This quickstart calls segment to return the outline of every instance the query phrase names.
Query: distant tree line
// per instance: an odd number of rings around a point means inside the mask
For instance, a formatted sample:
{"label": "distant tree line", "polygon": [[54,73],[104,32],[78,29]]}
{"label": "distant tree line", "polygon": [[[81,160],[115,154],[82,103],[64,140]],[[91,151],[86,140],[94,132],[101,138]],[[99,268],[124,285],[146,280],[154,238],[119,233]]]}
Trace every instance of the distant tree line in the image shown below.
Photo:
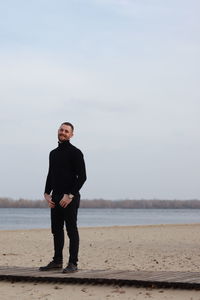
{"label": "distant tree line", "polygon": [[[136,200],[113,200],[96,199],[92,200],[81,200],[80,208],[122,208],[126,209],[130,208],[135,209],[179,209],[183,208],[187,209],[195,209],[200,208],[200,200],[196,199],[186,200],[168,200],[152,199],[148,200],[144,199]],[[22,199],[14,200],[10,198],[0,198],[0,208],[47,208],[48,206],[46,200],[32,200]]]}
{"label": "distant tree line", "polygon": [[148,200],[144,199],[136,200],[111,200],[95,199],[93,200],[81,200],[81,207],[84,208],[122,208],[126,209],[130,208],[135,209],[154,209],[158,208],[167,209],[189,208],[191,209],[200,208],[200,200],[195,199],[187,200],[166,200],[152,199]]}
{"label": "distant tree line", "polygon": [[44,200],[32,200],[22,199],[14,200],[10,198],[0,198],[0,208],[44,208],[48,207],[47,202]]}

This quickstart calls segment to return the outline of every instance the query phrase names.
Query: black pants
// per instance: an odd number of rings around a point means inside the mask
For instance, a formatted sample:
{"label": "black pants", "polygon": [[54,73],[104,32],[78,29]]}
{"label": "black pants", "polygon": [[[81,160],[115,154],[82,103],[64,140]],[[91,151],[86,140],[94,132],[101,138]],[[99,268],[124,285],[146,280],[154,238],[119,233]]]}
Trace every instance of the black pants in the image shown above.
{"label": "black pants", "polygon": [[77,215],[80,202],[80,195],[76,195],[73,199],[71,203],[65,208],[61,207],[58,202],[63,198],[63,194],[59,195],[52,194],[52,199],[56,204],[55,208],[51,208],[51,228],[53,236],[54,242],[54,258],[53,256],[54,261],[59,263],[63,261],[64,234],[64,222],[66,227],[66,228],[69,239],[69,262],[70,262],[76,265],[78,261],[79,239],[79,235],[77,225]]}

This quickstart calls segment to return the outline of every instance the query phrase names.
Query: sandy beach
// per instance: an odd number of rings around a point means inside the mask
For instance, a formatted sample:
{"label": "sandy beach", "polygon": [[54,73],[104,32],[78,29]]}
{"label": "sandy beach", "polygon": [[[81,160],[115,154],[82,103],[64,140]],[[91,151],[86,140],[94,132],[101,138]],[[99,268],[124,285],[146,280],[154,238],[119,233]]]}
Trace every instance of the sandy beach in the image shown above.
{"label": "sandy beach", "polygon": [[[84,269],[146,270],[200,271],[200,224],[187,225],[166,225],[144,226],[118,227],[80,228],[80,245],[79,268]],[[23,282],[15,283],[0,281],[0,299],[44,299],[48,300],[53,299],[75,300],[82,299],[127,299],[134,300],[145,299],[186,299],[195,300],[200,299],[200,291],[173,290],[163,289],[152,289],[128,287],[79,285],[28,283]],[[33,230],[0,231],[0,239],[1,243],[0,252],[0,265],[9,266],[21,266],[38,267],[47,263],[51,260],[53,253],[52,235],[49,229],[37,229]],[[68,255],[68,240],[66,237],[65,250],[65,263],[67,263]]]}

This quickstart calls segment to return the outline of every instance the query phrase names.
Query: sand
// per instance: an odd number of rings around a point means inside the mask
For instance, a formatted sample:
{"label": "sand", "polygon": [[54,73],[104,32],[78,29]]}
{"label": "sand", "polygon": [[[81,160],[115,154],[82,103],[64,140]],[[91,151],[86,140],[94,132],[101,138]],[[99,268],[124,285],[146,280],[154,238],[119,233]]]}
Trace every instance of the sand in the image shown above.
{"label": "sand", "polygon": [[[168,225],[116,227],[87,228],[80,228],[80,245],[79,268],[84,269],[107,269],[130,270],[147,270],[200,271],[200,224],[187,225]],[[165,289],[152,289],[128,287],[79,285],[30,283],[13,283],[0,281],[0,299],[44,299],[48,300],[53,299],[71,300],[88,299],[129,299],[133,300],[146,299],[181,299],[200,300],[200,291],[173,290]],[[0,265],[37,267],[44,265],[50,261],[53,255],[53,248],[51,232],[47,229],[36,229],[33,230],[0,231],[0,239],[1,243],[0,252]],[[66,237],[65,252],[65,263],[67,263],[68,255],[68,240]]]}

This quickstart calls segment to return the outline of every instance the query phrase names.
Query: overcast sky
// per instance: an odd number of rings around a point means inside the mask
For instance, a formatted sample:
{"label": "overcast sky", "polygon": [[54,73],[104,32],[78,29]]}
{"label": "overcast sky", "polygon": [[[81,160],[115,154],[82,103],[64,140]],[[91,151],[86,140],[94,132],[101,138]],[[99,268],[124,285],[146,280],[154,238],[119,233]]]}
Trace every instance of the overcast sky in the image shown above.
{"label": "overcast sky", "polygon": [[71,142],[83,151],[86,163],[88,179],[81,191],[82,198],[129,199],[143,198],[182,199],[200,198],[200,81],[200,37],[199,0],[56,0],[36,0],[32,1],[20,0],[0,1],[0,150],[0,197],[42,199],[48,167],[48,156],[50,151],[57,146],[57,129],[62,121],[71,121],[75,127],[75,135]]}

